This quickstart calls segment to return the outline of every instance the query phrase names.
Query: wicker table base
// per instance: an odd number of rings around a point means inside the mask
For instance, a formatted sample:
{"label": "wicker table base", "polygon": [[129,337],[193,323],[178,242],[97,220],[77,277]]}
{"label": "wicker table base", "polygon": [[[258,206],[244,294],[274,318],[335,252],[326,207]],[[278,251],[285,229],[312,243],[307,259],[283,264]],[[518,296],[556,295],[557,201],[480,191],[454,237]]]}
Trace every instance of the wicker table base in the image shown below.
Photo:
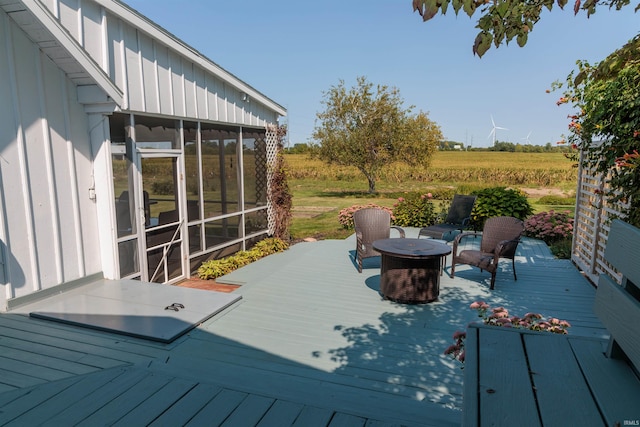
{"label": "wicker table base", "polygon": [[447,245],[424,239],[385,239],[374,242],[374,248],[381,253],[381,267],[380,292],[385,299],[403,303],[425,303],[434,301],[438,298],[442,256],[443,257],[452,251]]}

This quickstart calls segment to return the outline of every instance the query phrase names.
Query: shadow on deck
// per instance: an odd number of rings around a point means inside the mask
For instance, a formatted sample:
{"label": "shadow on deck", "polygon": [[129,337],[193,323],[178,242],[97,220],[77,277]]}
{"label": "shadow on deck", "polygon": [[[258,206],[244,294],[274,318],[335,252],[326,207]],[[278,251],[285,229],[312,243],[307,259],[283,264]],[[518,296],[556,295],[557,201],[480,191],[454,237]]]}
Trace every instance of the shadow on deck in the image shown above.
{"label": "shadow on deck", "polygon": [[[520,245],[516,262],[519,280],[514,282],[510,262],[504,262],[493,291],[488,290],[490,275],[463,265],[456,269],[456,279],[442,275],[440,298],[432,304],[404,305],[382,300],[379,294],[379,258],[365,259],[364,272],[359,274],[352,258],[355,238],[297,244],[285,252],[263,259],[218,280],[240,285],[241,302],[168,345],[36,320],[13,314],[0,315],[0,424],[79,423],[110,425],[325,425],[460,425],[462,408],[462,372],[461,365],[442,354],[451,341],[452,334],[478,318],[468,305],[481,298],[492,306],[504,306],[515,315],[531,311],[568,320],[573,325],[569,334],[605,339],[607,333],[591,309],[595,290],[570,261],[554,260],[545,244],[528,238]],[[407,229],[408,237],[417,235],[416,229]]]}

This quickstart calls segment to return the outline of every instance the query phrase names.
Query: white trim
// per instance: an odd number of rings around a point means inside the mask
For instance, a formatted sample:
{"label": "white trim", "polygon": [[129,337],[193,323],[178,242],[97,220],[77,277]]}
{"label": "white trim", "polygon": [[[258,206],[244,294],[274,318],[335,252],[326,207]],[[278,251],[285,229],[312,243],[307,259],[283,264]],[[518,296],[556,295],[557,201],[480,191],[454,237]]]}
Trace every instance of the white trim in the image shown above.
{"label": "white trim", "polygon": [[115,279],[118,271],[117,256],[118,247],[116,243],[115,206],[114,202],[115,198],[113,191],[113,178],[111,158],[111,148],[109,130],[109,121],[106,115],[98,113],[89,113],[88,115],[90,141],[93,153],[93,180],[95,184],[96,200],[96,216],[98,227],[99,242],[103,274],[106,279]]}

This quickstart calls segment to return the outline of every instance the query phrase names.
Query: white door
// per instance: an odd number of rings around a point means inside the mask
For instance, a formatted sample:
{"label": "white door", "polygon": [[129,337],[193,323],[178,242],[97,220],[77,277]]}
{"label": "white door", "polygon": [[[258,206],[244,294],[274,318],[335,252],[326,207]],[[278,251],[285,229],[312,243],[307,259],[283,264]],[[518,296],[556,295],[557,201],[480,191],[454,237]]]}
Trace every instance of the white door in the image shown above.
{"label": "white door", "polygon": [[182,189],[182,170],[181,152],[177,150],[138,149],[138,167],[140,179],[137,192],[138,204],[141,208],[139,219],[139,227],[141,279],[145,281],[164,283],[173,283],[186,277],[188,269],[184,233],[185,229],[184,196]]}

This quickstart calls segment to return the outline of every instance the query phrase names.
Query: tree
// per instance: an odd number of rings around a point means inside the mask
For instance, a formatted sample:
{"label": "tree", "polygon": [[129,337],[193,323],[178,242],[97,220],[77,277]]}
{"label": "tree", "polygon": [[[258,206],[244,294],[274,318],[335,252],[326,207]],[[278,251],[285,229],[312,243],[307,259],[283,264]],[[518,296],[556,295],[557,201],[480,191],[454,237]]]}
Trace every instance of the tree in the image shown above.
{"label": "tree", "polygon": [[[555,4],[562,10],[569,0],[434,0],[413,0],[413,10],[418,12],[424,21],[430,20],[439,13],[446,14],[450,4],[457,15],[461,9],[470,17],[477,13],[481,14],[476,26],[480,31],[476,37],[473,46],[473,52],[482,58],[493,42],[497,49],[503,42],[508,43],[515,38],[520,47],[524,46],[527,42],[529,34],[539,20],[543,9],[551,11]],[[586,12],[588,17],[596,12],[596,8],[608,7],[618,10],[629,4],[631,0],[575,0],[573,6],[574,13],[578,14],[581,10]],[[640,10],[640,3],[636,6],[635,11]]]}
{"label": "tree", "polygon": [[442,137],[439,126],[428,118],[426,113],[421,112],[414,116],[411,115],[411,107],[405,110],[398,89],[380,85],[374,86],[363,77],[357,77],[357,86],[347,89],[343,80],[336,86],[332,86],[324,95],[323,103],[326,109],[317,114],[318,122],[314,130],[313,139],[319,144],[313,155],[330,164],[354,166],[366,176],[370,193],[374,193],[376,183],[383,168],[393,162],[400,161],[413,166],[419,165],[427,166]]}
{"label": "tree", "polygon": [[592,65],[582,61],[578,61],[578,71],[570,73],[563,87],[565,91],[558,104],[572,104],[578,112],[571,116],[569,144],[583,153],[583,165],[603,174],[608,180],[611,190],[607,192],[608,201],[629,203],[623,210],[628,222],[640,228],[640,115],[637,110],[640,105],[640,54],[629,50],[629,46],[640,43],[640,34],[600,64]]}

